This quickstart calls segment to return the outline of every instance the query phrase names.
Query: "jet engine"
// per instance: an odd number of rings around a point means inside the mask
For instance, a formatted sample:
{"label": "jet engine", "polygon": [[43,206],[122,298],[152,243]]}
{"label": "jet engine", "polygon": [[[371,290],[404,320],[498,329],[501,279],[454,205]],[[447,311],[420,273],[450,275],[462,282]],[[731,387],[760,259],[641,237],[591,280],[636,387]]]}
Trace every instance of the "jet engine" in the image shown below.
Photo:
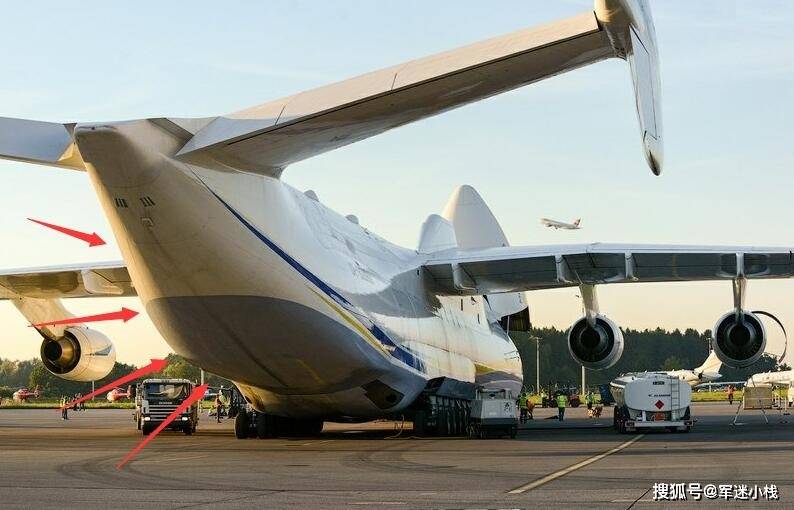
{"label": "jet engine", "polygon": [[624,341],[622,333],[619,327],[605,316],[597,314],[594,326],[589,325],[586,316],[580,319],[572,325],[568,332],[568,347],[573,358],[580,364],[586,368],[596,370],[606,369],[614,365],[621,357],[624,347]]}
{"label": "jet engine", "polygon": [[737,317],[736,310],[724,314],[717,322],[713,330],[713,348],[718,358],[727,365],[736,368],[744,368],[756,362],[765,351],[767,336],[763,324],[754,313],[745,310]]}
{"label": "jet engine", "polygon": [[101,332],[83,327],[72,327],[66,329],[63,336],[55,340],[46,339],[42,342],[40,350],[42,361],[47,370],[59,377],[67,380],[84,382],[102,379],[110,373],[114,366],[116,358],[115,348],[110,340]]}

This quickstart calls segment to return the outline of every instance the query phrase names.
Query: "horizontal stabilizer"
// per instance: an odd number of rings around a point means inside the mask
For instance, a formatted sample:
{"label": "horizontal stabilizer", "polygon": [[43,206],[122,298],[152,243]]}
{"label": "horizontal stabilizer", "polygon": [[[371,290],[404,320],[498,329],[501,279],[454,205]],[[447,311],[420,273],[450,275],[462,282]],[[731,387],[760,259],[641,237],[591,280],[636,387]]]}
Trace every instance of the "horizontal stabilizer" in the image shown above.
{"label": "horizontal stabilizer", "polygon": [[645,0],[596,0],[595,9],[574,17],[517,32],[384,69],[216,118],[198,131],[177,153],[182,159],[199,163],[214,160],[236,169],[276,176],[289,164],[362,140],[400,126],[609,58],[628,58],[631,66],[646,157],[655,174],[661,171],[661,117],[659,113],[659,82],[654,28]]}
{"label": "horizontal stabilizer", "polygon": [[74,125],[0,117],[0,158],[80,170],[85,170],[85,166],[72,137]]}

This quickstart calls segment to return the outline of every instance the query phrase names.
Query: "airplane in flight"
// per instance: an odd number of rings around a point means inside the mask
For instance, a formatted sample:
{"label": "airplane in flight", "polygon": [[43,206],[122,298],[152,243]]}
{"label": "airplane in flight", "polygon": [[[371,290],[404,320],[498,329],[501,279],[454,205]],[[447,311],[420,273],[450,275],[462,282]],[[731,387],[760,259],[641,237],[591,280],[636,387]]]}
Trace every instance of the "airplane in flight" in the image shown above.
{"label": "airplane in flight", "polygon": [[582,219],[576,219],[573,223],[568,223],[551,219],[545,218],[541,218],[540,223],[545,226],[556,230],[560,229],[567,230],[576,230],[581,229],[580,224]]}
{"label": "airplane in flight", "polygon": [[693,387],[700,384],[714,382],[723,376],[719,373],[722,363],[715,351],[712,350],[702,365],[693,369],[685,369],[662,372],[671,376],[676,377]]}
{"label": "airplane in flight", "polygon": [[[0,157],[85,172],[110,223],[124,260],[0,271],[0,298],[9,299],[32,325],[74,316],[64,307],[64,298],[138,296],[157,329],[175,352],[208,371],[233,380],[254,410],[237,415],[236,437],[318,434],[325,420],[361,420],[401,415],[438,426],[440,433],[455,432],[453,409],[474,383],[520,390],[523,366],[508,332],[530,328],[525,291],[579,286],[585,312],[568,330],[568,347],[573,358],[589,369],[603,369],[616,363],[625,347],[621,329],[598,308],[598,284],[730,280],[735,304],[714,327],[714,349],[723,363],[746,367],[763,354],[767,337],[760,319],[743,305],[747,280],[793,277],[792,248],[587,243],[513,247],[482,197],[469,185],[453,191],[442,214],[431,214],[424,223],[415,249],[394,245],[359,223],[324,206],[313,191],[300,192],[283,181],[284,170],[291,164],[461,106],[610,58],[628,60],[645,159],[654,174],[662,172],[663,155],[657,44],[650,9],[644,0],[599,0],[583,14],[398,65],[221,116],[204,118],[159,117],[115,122],[59,123],[0,118]],[[49,371],[64,379],[86,381],[102,378],[112,370],[116,354],[112,342],[101,332],[81,324],[40,326],[42,362]]]}

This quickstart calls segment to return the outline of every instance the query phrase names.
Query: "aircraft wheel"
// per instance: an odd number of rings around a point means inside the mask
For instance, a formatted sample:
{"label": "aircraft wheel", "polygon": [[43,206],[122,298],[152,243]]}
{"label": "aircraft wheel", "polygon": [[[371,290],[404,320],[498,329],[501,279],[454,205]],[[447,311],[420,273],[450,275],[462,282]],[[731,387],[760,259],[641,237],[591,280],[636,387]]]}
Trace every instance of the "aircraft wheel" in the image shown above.
{"label": "aircraft wheel", "polygon": [[249,413],[245,412],[241,412],[236,416],[234,425],[235,435],[236,439],[244,439],[248,438],[250,429]]}
{"label": "aircraft wheel", "polygon": [[192,425],[188,424],[183,429],[184,434],[187,435],[191,435],[193,432],[194,430]]}
{"label": "aircraft wheel", "polygon": [[269,437],[268,422],[267,415],[263,413],[256,413],[255,418],[256,437],[260,439],[265,439]]}
{"label": "aircraft wheel", "polygon": [[141,429],[143,436],[147,436],[153,431],[153,427],[147,423],[143,423]]}

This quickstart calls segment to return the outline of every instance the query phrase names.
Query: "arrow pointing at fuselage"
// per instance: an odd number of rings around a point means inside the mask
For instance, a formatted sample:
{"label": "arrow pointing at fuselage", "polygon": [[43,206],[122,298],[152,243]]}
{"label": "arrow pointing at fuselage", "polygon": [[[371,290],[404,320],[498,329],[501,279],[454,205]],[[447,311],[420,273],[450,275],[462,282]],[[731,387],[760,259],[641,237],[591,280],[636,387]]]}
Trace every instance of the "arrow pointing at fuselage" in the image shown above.
{"label": "arrow pointing at fuselage", "polygon": [[89,247],[101,246],[106,244],[104,240],[95,232],[90,234],[64,227],[31,218],[27,218],[28,220],[54,230],[78,239],[88,243]]}
{"label": "arrow pointing at fuselage", "polygon": [[116,320],[122,320],[126,322],[139,314],[138,312],[124,307],[122,307],[120,311],[94,315],[79,317],[75,317],[64,319],[34,324],[31,324],[30,327],[40,328],[45,326],[71,324],[80,324],[90,322],[94,322]]}

